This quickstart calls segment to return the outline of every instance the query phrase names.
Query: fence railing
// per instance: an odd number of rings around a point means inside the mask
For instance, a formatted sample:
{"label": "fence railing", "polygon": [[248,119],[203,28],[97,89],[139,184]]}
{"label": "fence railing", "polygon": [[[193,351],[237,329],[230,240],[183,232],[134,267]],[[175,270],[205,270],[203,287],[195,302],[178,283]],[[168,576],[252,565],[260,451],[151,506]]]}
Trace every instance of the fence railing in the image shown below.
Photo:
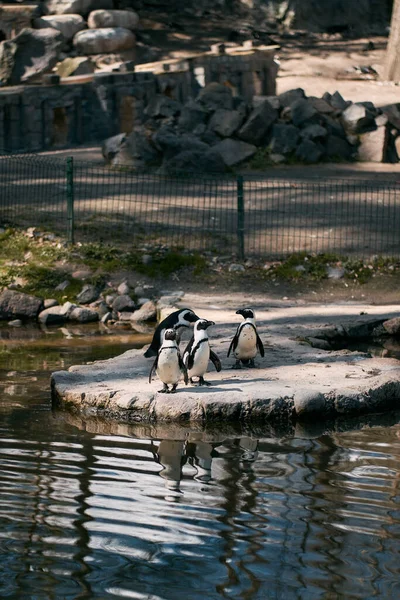
{"label": "fence railing", "polygon": [[342,179],[278,178],[247,175],[208,176],[197,174],[175,174],[139,173],[129,168],[112,169],[89,163],[38,155],[9,155],[0,157],[0,220],[2,224],[43,227],[66,236],[69,241],[101,241],[105,243],[135,245],[145,242],[202,251],[208,250],[224,254],[235,254],[240,258],[247,256],[265,256],[278,259],[297,252],[319,253],[328,252],[362,258],[378,255],[400,258],[400,185],[394,182]]}

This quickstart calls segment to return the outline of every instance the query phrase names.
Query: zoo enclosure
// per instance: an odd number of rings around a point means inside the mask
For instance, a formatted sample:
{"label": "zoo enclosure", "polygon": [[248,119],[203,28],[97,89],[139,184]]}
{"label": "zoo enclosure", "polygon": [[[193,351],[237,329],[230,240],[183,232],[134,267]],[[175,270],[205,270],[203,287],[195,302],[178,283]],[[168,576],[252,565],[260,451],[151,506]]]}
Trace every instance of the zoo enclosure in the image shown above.
{"label": "zoo enclosure", "polygon": [[240,258],[253,257],[283,258],[297,252],[318,253],[327,252],[361,258],[377,255],[400,258],[400,185],[394,182],[341,179],[291,179],[289,173],[285,179],[250,175],[219,175],[138,173],[128,167],[112,169],[92,163],[77,162],[70,158],[57,158],[45,156],[20,154],[0,156],[0,224],[25,227],[37,226],[66,236],[70,242],[99,241],[103,243],[137,245],[144,244],[159,244],[201,251],[207,250],[226,255],[235,254]]}

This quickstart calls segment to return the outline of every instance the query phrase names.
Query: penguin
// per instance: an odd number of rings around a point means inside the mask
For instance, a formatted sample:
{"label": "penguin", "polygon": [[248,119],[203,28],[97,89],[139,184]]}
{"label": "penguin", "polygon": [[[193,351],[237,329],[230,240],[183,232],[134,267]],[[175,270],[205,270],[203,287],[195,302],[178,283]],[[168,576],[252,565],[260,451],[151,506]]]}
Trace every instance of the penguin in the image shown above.
{"label": "penguin", "polygon": [[193,377],[198,376],[198,386],[208,385],[207,386],[213,385],[209,382],[205,381],[203,377],[207,370],[209,359],[213,362],[217,372],[221,371],[221,363],[217,355],[210,349],[209,340],[207,332],[208,327],[216,324],[212,321],[204,319],[198,319],[194,326],[194,333],[183,354],[183,361],[188,371],[188,375],[192,384],[194,383]]}
{"label": "penguin", "polygon": [[172,328],[176,330],[177,334],[177,344],[179,345],[181,335],[184,327],[189,327],[200,318],[190,309],[184,308],[186,309],[181,309],[172,313],[161,322],[157,327],[154,333],[152,341],[149,347],[143,355],[147,358],[157,356],[158,351],[162,344],[164,333],[166,329]]}
{"label": "penguin", "polygon": [[241,368],[241,363],[251,368],[255,368],[254,358],[256,355],[258,350],[261,356],[264,357],[264,346],[257,332],[254,311],[249,308],[236,310],[236,314],[240,314],[244,317],[245,321],[239,325],[230,345],[227,356],[229,357],[231,350],[236,358],[236,362],[232,368],[237,369]]}
{"label": "penguin", "polygon": [[[158,392],[163,393],[175,393],[178,383],[183,373],[186,386],[188,383],[188,375],[187,370],[183,362],[177,343],[177,333],[172,327],[165,330],[163,342],[151,369],[149,376],[149,383],[151,383],[152,375],[156,371],[158,376],[164,384],[164,387]],[[170,390],[168,384],[172,386]]]}

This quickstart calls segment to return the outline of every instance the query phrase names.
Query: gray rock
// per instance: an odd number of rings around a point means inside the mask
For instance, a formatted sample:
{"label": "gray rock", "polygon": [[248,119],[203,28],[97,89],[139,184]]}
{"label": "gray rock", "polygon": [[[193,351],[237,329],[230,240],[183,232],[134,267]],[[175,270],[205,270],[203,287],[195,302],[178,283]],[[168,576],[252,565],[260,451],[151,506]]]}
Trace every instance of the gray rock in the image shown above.
{"label": "gray rock", "polygon": [[76,75],[84,75],[94,73],[95,69],[94,63],[87,57],[78,56],[76,57],[69,57],[58,63],[55,68],[55,72],[61,77],[64,78]]}
{"label": "gray rock", "polygon": [[353,133],[355,134],[365,132],[376,127],[373,114],[361,103],[355,103],[345,109],[342,115],[342,123],[344,128],[347,133]]}
{"label": "gray rock", "polygon": [[295,392],[294,399],[294,406],[297,416],[304,416],[313,414],[318,413],[324,413],[325,411],[326,403],[323,394],[315,391],[299,391]]}
{"label": "gray rock", "polygon": [[328,133],[339,137],[346,138],[346,133],[343,128],[340,122],[334,119],[331,115],[321,114],[321,124],[327,129]]}
{"label": "gray rock", "polygon": [[197,135],[195,131],[198,126],[204,126],[204,132],[205,130],[205,122],[207,114],[205,110],[198,104],[191,99],[182,109],[178,121],[178,128],[184,131],[193,132]]}
{"label": "gray rock", "polygon": [[294,101],[290,106],[292,119],[293,123],[296,127],[300,127],[307,123],[314,123],[318,116],[318,112],[314,107],[311,102],[306,99],[300,99]]}
{"label": "gray rock", "polygon": [[127,282],[125,281],[124,281],[117,287],[117,291],[119,295],[129,295],[130,289],[130,288]]}
{"label": "gray rock", "polygon": [[144,288],[141,286],[137,286],[134,288],[134,292],[135,296],[139,297],[139,298],[143,296],[145,293]]}
{"label": "gray rock", "polygon": [[165,159],[171,158],[184,151],[192,151],[205,152],[209,149],[208,145],[201,141],[192,134],[188,134],[178,135],[174,129],[170,126],[166,126],[159,129],[153,137],[152,140],[157,148],[163,153]]}
{"label": "gray rock", "polygon": [[114,300],[112,304],[113,311],[122,312],[126,311],[130,311],[132,312],[134,311],[136,307],[135,302],[129,297],[131,296],[124,294],[126,295],[117,296]]}
{"label": "gray rock", "polygon": [[113,159],[117,156],[120,151],[122,143],[126,140],[127,136],[125,133],[120,133],[104,141],[102,145],[102,154],[108,164],[112,164]]}
{"label": "gray rock", "polygon": [[280,164],[284,163],[286,161],[286,157],[284,155],[273,153],[272,152],[269,156],[269,158],[272,163],[277,165]]}
{"label": "gray rock", "polygon": [[39,322],[46,325],[61,324],[67,321],[69,314],[74,307],[71,303],[66,303],[61,306],[54,306],[46,309],[41,312],[38,317]]}
{"label": "gray rock", "polygon": [[400,130],[400,104],[390,104],[392,105],[387,105],[383,107],[381,107],[383,114],[387,116],[389,123],[394,126],[397,130]]}
{"label": "gray rock", "polygon": [[113,0],[44,0],[44,12],[47,14],[68,14],[73,13],[85,16],[91,11],[97,9],[113,9]]}
{"label": "gray rock", "polygon": [[15,327],[21,327],[22,325],[22,321],[19,319],[15,319],[8,322],[8,326]]}
{"label": "gray rock", "polygon": [[304,90],[300,88],[289,90],[279,95],[278,97],[281,107],[288,107],[292,105],[295,101],[300,100],[306,98]]}
{"label": "gray rock", "polygon": [[232,110],[234,107],[234,103],[232,93],[228,87],[216,82],[212,82],[205,86],[200,92],[196,100],[208,111],[212,112],[218,109],[223,109]]}
{"label": "gray rock", "polygon": [[257,150],[256,146],[240,141],[232,139],[225,139],[215,146],[212,149],[219,154],[226,166],[230,167],[240,163],[254,155]]}
{"label": "gray rock", "polygon": [[248,118],[237,134],[240,139],[251,144],[258,145],[262,142],[271,126],[279,115],[267,100],[252,111]]}
{"label": "gray rock", "polygon": [[293,125],[287,124],[275,124],[272,128],[270,146],[271,152],[277,154],[283,154],[283,155],[292,153],[296,148],[299,138],[299,129]]}
{"label": "gray rock", "polygon": [[116,294],[109,294],[105,296],[105,301],[108,306],[112,306],[113,303],[117,296]]}
{"label": "gray rock", "polygon": [[325,100],[326,99],[310,96],[308,99],[312,106],[317,110],[319,114],[331,114],[335,112],[335,110],[331,105],[330,103]]}
{"label": "gray rock", "polygon": [[374,131],[366,132],[359,136],[360,142],[357,153],[357,157],[359,161],[374,162],[386,162],[389,140],[389,131],[387,127],[383,126],[384,127],[379,127]]}
{"label": "gray rock", "polygon": [[165,118],[174,116],[181,112],[182,108],[181,104],[175,100],[169,97],[162,94],[158,94],[151,99],[145,110],[145,114],[150,117],[157,118]]}
{"label": "gray rock", "polygon": [[233,135],[239,128],[242,124],[244,120],[245,116],[243,112],[237,111],[232,111],[224,109],[218,109],[213,115],[209,123],[209,128],[218,134],[222,137],[229,137]]}
{"label": "gray rock", "polygon": [[125,311],[123,312],[118,312],[118,320],[128,322],[126,321],[130,321],[134,313],[135,312]]}
{"label": "gray rock", "polygon": [[252,100],[252,104],[253,108],[257,107],[261,104],[266,101],[269,102],[272,107],[273,108],[278,111],[279,110],[281,106],[280,101],[278,96],[273,96],[255,95]]}
{"label": "gray rock", "polygon": [[313,163],[317,162],[322,158],[323,152],[319,146],[310,140],[306,139],[301,142],[296,151],[296,157],[300,160],[306,163]]}
{"label": "gray rock", "polygon": [[143,322],[152,321],[156,320],[157,314],[157,309],[155,304],[152,300],[148,300],[147,302],[142,305],[140,309],[134,312],[131,318],[132,321],[139,322]]}
{"label": "gray rock", "polygon": [[317,124],[313,124],[304,128],[301,132],[301,137],[304,139],[317,140],[321,140],[326,138],[328,134],[327,129]]}
{"label": "gray rock", "polygon": [[220,154],[213,149],[207,149],[207,151],[199,150],[185,150],[181,152],[169,159],[164,163],[164,167],[167,172],[181,172],[186,171],[204,173],[220,173],[225,171],[225,164]]}
{"label": "gray rock", "polygon": [[64,15],[56,15],[44,16],[34,19],[33,24],[35,29],[40,29],[53,28],[59,30],[65,41],[70,42],[75,34],[84,29],[86,29],[86,24],[82,16],[75,14],[68,14]]}
{"label": "gray rock", "polygon": [[89,305],[90,310],[94,310],[99,314],[99,318],[101,318],[105,314],[110,311],[109,310],[107,303],[103,300],[97,300]]}
{"label": "gray rock", "polygon": [[321,338],[307,337],[307,342],[314,348],[320,349],[323,350],[328,351],[332,350],[332,348],[329,342]]}
{"label": "gray rock", "polygon": [[45,299],[44,302],[44,309],[45,309],[60,305],[59,304],[59,302],[55,299]]}
{"label": "gray rock", "polygon": [[135,35],[128,29],[120,27],[113,28],[91,29],[78,32],[73,39],[73,45],[77,52],[84,55],[97,54],[104,54],[118,52],[131,49],[135,47],[136,41]]}
{"label": "gray rock", "polygon": [[63,291],[70,285],[70,281],[66,280],[64,280],[64,281],[57,285],[55,288],[56,291]]}
{"label": "gray rock", "polygon": [[[159,160],[159,154],[157,150],[149,141],[145,131],[144,127],[137,126],[132,132],[121,141],[117,154],[112,157],[110,162],[114,166],[119,166],[128,165],[136,169],[143,169],[144,167],[158,164]],[[115,140],[114,145],[118,146],[118,140]]]}
{"label": "gray rock", "polygon": [[105,324],[109,321],[112,320],[112,314],[110,311],[106,313],[101,317],[101,323]]}
{"label": "gray rock", "polygon": [[[51,28],[37,30],[26,28],[21,31],[17,36],[10,40],[5,41],[0,44],[0,80],[3,85],[15,85],[21,83],[28,83],[46,73],[50,72],[57,62],[64,43],[64,39],[62,35],[58,30]],[[31,57],[35,57],[34,61]]]}
{"label": "gray rock", "polygon": [[345,269],[342,267],[337,267],[327,266],[326,270],[328,279],[332,279],[336,280],[341,279],[344,277],[345,273]]}
{"label": "gray rock", "polygon": [[27,319],[36,319],[43,306],[43,300],[35,296],[7,289],[0,294],[0,320],[16,318]]}
{"label": "gray rock", "polygon": [[87,308],[80,307],[76,307],[69,313],[68,317],[69,321],[76,321],[80,323],[85,323],[97,321],[99,320],[99,316],[97,312]]}
{"label": "gray rock", "polygon": [[100,291],[97,287],[91,284],[86,284],[83,288],[81,292],[77,296],[77,301],[82,304],[88,304],[98,299]]}
{"label": "gray rock", "polygon": [[346,101],[345,101],[341,95],[337,90],[333,95],[330,96],[330,98],[329,102],[333,108],[334,108],[340,111],[344,111],[348,106],[350,104]]}
{"label": "gray rock", "polygon": [[88,27],[92,29],[100,28],[117,27],[122,27],[130,30],[134,30],[137,28],[139,21],[139,17],[137,13],[133,11],[121,10],[107,10],[102,9],[98,10],[95,10],[90,13],[88,19]]}
{"label": "gray rock", "polygon": [[230,272],[243,272],[245,271],[245,267],[241,264],[232,263],[229,267],[228,270]]}
{"label": "gray rock", "polygon": [[147,254],[143,254],[141,258],[141,261],[143,265],[148,265],[152,264],[153,260],[153,258],[151,255]]}
{"label": "gray rock", "polygon": [[325,151],[327,157],[337,159],[350,159],[353,153],[352,146],[345,140],[337,136],[333,135],[329,135],[326,142]]}
{"label": "gray rock", "polygon": [[394,336],[399,336],[400,334],[400,317],[395,317],[384,322],[383,325],[384,328],[387,333]]}

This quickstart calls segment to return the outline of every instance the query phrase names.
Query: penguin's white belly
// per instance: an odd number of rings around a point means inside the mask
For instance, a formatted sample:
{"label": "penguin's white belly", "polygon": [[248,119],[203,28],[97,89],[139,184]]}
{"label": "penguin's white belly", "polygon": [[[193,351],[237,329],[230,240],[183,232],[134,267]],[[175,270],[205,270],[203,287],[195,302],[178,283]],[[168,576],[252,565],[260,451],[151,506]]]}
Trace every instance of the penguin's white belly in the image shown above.
{"label": "penguin's white belly", "polygon": [[234,354],[237,359],[250,359],[255,357],[257,353],[257,343],[256,332],[252,326],[245,325],[242,328],[239,335],[237,347],[236,348]]}
{"label": "penguin's white belly", "polygon": [[178,382],[181,377],[181,372],[179,366],[178,358],[178,354],[176,349],[163,349],[160,353],[158,360],[157,370],[157,374],[160,379],[163,383],[170,384],[174,384]]}
{"label": "penguin's white belly", "polygon": [[194,358],[194,363],[193,368],[188,371],[189,377],[199,376],[203,376],[207,371],[210,354],[210,348],[208,343],[202,343],[196,351]]}

